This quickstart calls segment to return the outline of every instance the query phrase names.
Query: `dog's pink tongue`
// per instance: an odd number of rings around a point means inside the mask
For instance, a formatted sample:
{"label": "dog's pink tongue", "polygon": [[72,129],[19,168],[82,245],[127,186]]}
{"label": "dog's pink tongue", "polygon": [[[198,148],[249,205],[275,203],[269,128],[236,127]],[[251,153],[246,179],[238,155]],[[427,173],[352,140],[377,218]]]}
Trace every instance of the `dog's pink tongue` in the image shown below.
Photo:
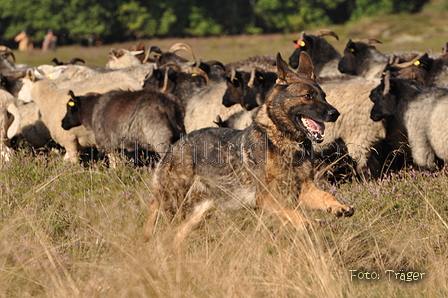
{"label": "dog's pink tongue", "polygon": [[317,132],[322,135],[324,134],[325,126],[325,124],[320,122],[317,122],[313,120],[312,119],[302,115],[302,120],[306,127],[311,130]]}

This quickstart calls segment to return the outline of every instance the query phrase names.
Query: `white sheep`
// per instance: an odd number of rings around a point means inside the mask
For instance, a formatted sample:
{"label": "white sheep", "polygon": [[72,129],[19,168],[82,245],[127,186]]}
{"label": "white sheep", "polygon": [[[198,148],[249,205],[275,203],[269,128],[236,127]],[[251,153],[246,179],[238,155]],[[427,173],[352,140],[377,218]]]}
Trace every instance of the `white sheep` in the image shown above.
{"label": "white sheep", "polygon": [[[184,121],[186,132],[188,133],[192,131],[206,127],[212,127],[217,126],[215,122],[218,115],[223,119],[228,119],[233,115],[240,112],[246,111],[240,104],[236,104],[230,107],[226,107],[222,104],[222,100],[227,88],[226,82],[222,82],[217,84],[206,86],[202,89],[191,96],[185,104],[185,117]],[[236,129],[243,129],[248,123],[240,124],[244,127],[232,127]]]}
{"label": "white sheep", "polygon": [[59,66],[47,65],[41,65],[37,67],[39,73],[54,81],[60,88],[65,88],[71,84],[75,84],[79,85],[96,83],[109,83],[113,81],[122,82],[135,79],[142,87],[146,79],[152,75],[155,65],[154,63],[145,63],[140,65],[117,69],[95,68],[96,69],[80,65],[63,65]]}
{"label": "white sheep", "polygon": [[[373,147],[386,138],[386,129],[384,121],[376,122],[370,119],[370,111],[373,105],[369,97],[371,91],[380,83],[379,79],[368,80],[360,78],[344,81],[337,81],[320,85],[326,94],[326,100],[340,112],[340,116],[337,121],[330,123],[326,123],[325,136],[323,144],[327,144],[336,145],[335,141],[342,140],[346,145],[349,156],[357,163],[356,169],[359,174],[365,174],[370,175],[372,171],[379,171],[380,165],[375,165],[375,169],[369,169],[368,163],[374,153]],[[317,146],[318,151],[321,146]]]}
{"label": "white sheep", "polygon": [[40,65],[36,68],[39,73],[54,81],[57,85],[58,84],[65,81],[74,81],[81,80],[95,76],[98,72],[98,71],[90,67],[82,65],[56,65],[58,66],[43,64],[45,65]]}
{"label": "white sheep", "polygon": [[[61,122],[66,112],[66,104],[69,100],[68,89],[59,89],[53,81],[43,78],[36,78],[31,69],[29,69],[26,76],[23,80],[24,84],[18,96],[20,100],[27,102],[34,101],[38,106],[43,122],[50,132],[52,139],[66,149],[66,153],[63,159],[73,162],[78,162],[77,152],[83,148],[92,147],[96,145],[93,137],[83,126],[77,127],[67,131],[62,128]],[[90,92],[94,92],[103,93],[112,90],[129,90],[129,86],[125,84],[121,85],[115,82],[113,83],[69,88],[80,95]],[[139,86],[139,90],[143,87]]]}
{"label": "white sheep", "polygon": [[144,51],[131,51],[124,49],[115,50],[117,49],[111,49],[108,60],[105,66],[106,68],[117,69],[135,66],[141,65],[142,63],[141,62],[136,56],[144,53]]}
{"label": "white sheep", "polygon": [[8,141],[14,136],[16,132],[19,128],[20,118],[20,113],[17,107],[16,101],[14,97],[8,92],[0,88],[0,155],[4,161],[8,161],[11,154],[11,150],[8,146]]}
{"label": "white sheep", "polygon": [[[114,72],[100,73],[95,75],[91,77],[76,81],[72,80],[63,81],[56,84],[58,88],[64,89],[81,88],[81,93],[83,88],[91,89],[91,86],[99,86],[104,85],[109,86],[114,83],[117,86],[116,89],[120,89],[127,90],[127,89],[134,90],[139,90],[142,88],[143,84],[140,82],[133,76],[124,72],[118,71]],[[99,89],[97,92],[102,93]]]}
{"label": "white sheep", "polygon": [[21,118],[20,121],[20,126],[16,133],[15,132],[16,141],[20,142],[21,140],[25,140],[28,144],[35,148],[40,148],[50,143],[51,139],[50,133],[48,129],[43,122],[38,106],[34,101],[28,102],[19,101],[18,106],[20,113]]}

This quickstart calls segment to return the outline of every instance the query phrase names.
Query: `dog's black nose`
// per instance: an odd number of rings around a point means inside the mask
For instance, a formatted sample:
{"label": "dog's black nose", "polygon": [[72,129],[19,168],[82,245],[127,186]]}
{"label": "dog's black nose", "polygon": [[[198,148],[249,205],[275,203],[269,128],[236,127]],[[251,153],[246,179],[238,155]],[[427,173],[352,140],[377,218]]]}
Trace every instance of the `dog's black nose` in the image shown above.
{"label": "dog's black nose", "polygon": [[332,109],[328,111],[328,118],[329,118],[328,122],[333,122],[337,120],[340,115],[340,114],[337,109]]}

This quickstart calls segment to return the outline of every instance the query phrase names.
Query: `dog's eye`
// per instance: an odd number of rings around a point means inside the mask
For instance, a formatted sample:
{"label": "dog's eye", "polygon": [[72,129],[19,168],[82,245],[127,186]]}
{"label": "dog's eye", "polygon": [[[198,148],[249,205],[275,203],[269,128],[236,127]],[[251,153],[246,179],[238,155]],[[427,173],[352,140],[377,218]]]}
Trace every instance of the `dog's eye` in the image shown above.
{"label": "dog's eye", "polygon": [[311,100],[312,100],[312,96],[310,94],[307,94],[303,95],[303,98],[308,101]]}

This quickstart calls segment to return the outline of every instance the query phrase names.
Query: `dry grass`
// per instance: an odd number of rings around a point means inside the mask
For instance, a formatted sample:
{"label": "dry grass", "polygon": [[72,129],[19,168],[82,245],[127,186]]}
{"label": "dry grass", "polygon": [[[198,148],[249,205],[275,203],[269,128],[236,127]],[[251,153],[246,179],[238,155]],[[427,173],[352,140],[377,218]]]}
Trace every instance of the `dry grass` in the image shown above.
{"label": "dry grass", "polygon": [[[340,202],[354,205],[357,210],[353,218],[337,219],[326,214],[306,212],[309,216],[321,220],[307,233],[301,233],[258,211],[245,211],[230,213],[217,212],[187,239],[185,251],[178,256],[171,251],[174,230],[163,216],[159,220],[154,238],[147,243],[142,242],[142,233],[149,193],[148,182],[152,172],[150,168],[137,169],[125,164],[113,170],[98,164],[91,167],[72,166],[64,164],[59,154],[43,155],[24,149],[16,153],[11,162],[2,166],[0,174],[0,297],[288,297],[379,297],[386,293],[388,297],[418,296],[423,297],[445,297],[448,293],[447,277],[448,267],[448,204],[446,198],[448,183],[446,169],[435,173],[418,172],[411,169],[387,177],[382,182],[348,183],[338,189],[325,183],[321,186],[335,194]],[[395,279],[395,274],[388,276],[386,270],[424,273],[422,281],[406,282]],[[350,275],[362,272],[378,272],[379,280],[360,280]]]}

